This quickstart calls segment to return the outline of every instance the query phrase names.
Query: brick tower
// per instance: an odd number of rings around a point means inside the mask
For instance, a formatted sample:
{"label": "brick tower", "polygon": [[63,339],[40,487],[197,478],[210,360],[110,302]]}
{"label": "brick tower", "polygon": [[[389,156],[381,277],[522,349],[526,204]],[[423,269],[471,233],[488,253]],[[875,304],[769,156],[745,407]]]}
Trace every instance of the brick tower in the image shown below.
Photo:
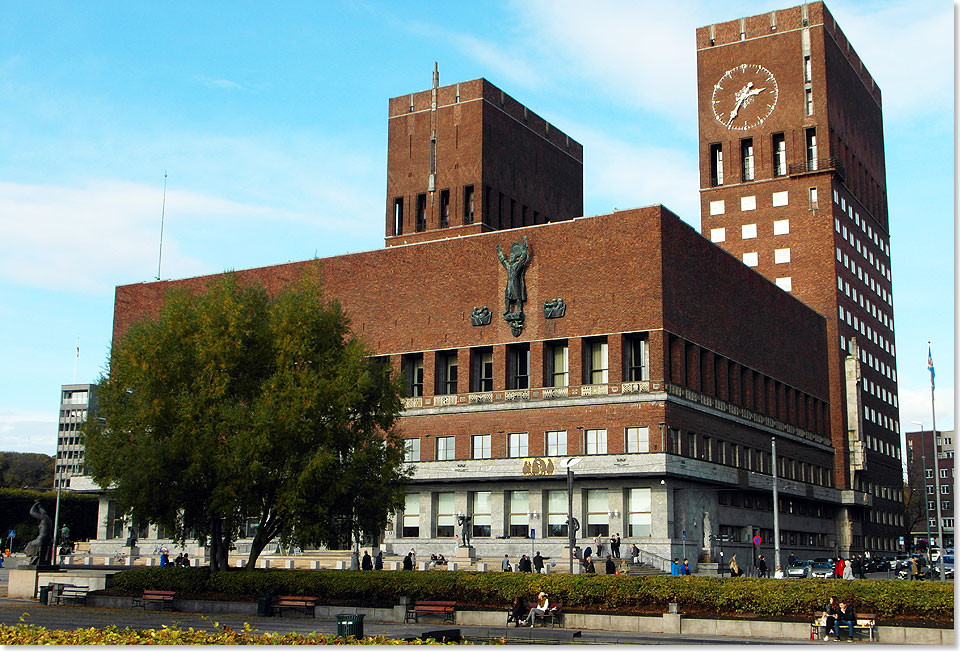
{"label": "brick tower", "polygon": [[812,3],[697,29],[701,220],[703,235],[826,317],[830,362],[830,430],[835,449],[834,484],[845,491],[836,544],[839,551],[891,549],[901,531],[903,507],[900,442],[881,97],[879,88],[823,3]]}
{"label": "brick tower", "polygon": [[583,215],[582,146],[483,78],[441,87],[435,68],[433,89],[389,99],[386,245],[406,244],[569,219]]}

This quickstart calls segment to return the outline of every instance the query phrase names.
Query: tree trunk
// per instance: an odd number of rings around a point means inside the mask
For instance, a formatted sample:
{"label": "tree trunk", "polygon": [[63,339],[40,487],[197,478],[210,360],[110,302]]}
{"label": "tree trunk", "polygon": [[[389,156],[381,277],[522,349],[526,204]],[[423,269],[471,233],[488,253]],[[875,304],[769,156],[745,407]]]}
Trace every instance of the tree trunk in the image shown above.
{"label": "tree trunk", "polygon": [[263,550],[269,543],[272,537],[259,528],[252,542],[246,568],[251,569],[255,567],[257,559]]}

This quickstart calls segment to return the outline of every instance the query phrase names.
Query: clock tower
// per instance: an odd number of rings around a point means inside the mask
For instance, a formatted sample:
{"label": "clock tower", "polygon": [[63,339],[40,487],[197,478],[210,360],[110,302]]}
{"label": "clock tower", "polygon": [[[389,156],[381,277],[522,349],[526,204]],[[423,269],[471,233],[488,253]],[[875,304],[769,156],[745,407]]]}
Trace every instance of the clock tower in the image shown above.
{"label": "clock tower", "polygon": [[833,485],[842,492],[837,511],[837,549],[842,553],[897,549],[904,516],[890,254],[880,89],[824,4],[815,2],[697,29],[701,234],[827,318],[830,383],[830,432],[835,451]]}

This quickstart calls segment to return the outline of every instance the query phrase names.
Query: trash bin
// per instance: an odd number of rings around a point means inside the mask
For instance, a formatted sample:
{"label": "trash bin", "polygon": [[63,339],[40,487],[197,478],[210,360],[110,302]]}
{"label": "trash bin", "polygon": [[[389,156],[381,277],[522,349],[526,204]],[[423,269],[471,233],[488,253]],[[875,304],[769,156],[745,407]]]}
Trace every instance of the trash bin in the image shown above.
{"label": "trash bin", "polygon": [[358,639],[364,638],[363,625],[363,620],[366,614],[337,614],[337,636],[345,638],[351,635]]}
{"label": "trash bin", "polygon": [[268,617],[272,616],[272,610],[271,605],[272,599],[272,595],[258,595],[257,616]]}
{"label": "trash bin", "polygon": [[48,605],[49,601],[49,593],[51,590],[51,586],[39,586],[39,603],[42,605]]}

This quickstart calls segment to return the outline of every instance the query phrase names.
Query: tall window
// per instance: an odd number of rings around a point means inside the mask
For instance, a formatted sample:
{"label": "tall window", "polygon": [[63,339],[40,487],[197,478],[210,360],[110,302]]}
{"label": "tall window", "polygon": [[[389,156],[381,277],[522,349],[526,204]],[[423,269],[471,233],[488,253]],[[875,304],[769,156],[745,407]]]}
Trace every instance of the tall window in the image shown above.
{"label": "tall window", "polygon": [[487,459],[491,458],[491,435],[487,434],[482,435],[473,435],[471,438],[471,458],[476,459]]}
{"label": "tall window", "polygon": [[475,202],[474,185],[469,185],[464,187],[464,207],[463,224],[470,224],[474,222],[475,208]]}
{"label": "tall window", "polygon": [[529,389],[530,360],[530,349],[528,343],[511,345],[507,347],[508,365],[508,388],[513,389]]}
{"label": "tall window", "polygon": [[624,377],[628,381],[641,381],[648,380],[648,348],[646,335],[629,335],[625,337],[623,355],[624,355],[625,369]]}
{"label": "tall window", "polygon": [[402,359],[403,372],[405,383],[405,392],[407,397],[418,397],[423,395],[423,353],[405,354]]}
{"label": "tall window", "polygon": [[804,82],[811,82],[812,80],[811,58],[810,55],[805,55],[803,65],[804,63]]}
{"label": "tall window", "polygon": [[394,199],[394,235],[401,235],[403,232],[403,213],[404,201],[402,197],[398,197]]}
{"label": "tall window", "polygon": [[546,535],[549,537],[568,537],[567,523],[569,503],[566,490],[551,490],[547,492],[547,530]]}
{"label": "tall window", "polygon": [[807,129],[805,133],[806,145],[806,151],[807,171],[814,171],[818,169],[818,150],[817,143],[816,128],[811,127]]}
{"label": "tall window", "polygon": [[807,116],[812,116],[814,113],[813,92],[811,88],[805,88],[805,112]]}
{"label": "tall window", "polygon": [[808,195],[809,201],[809,205],[810,209],[818,209],[818,195],[816,187],[810,187]]}
{"label": "tall window", "polygon": [[587,347],[588,363],[588,374],[587,379],[590,384],[606,384],[608,381],[608,344],[605,338],[602,340],[594,340],[589,342]]}
{"label": "tall window", "polygon": [[527,537],[529,533],[529,496],[528,491],[522,490],[508,492],[509,500],[508,529],[510,537]]}
{"label": "tall window", "polygon": [[607,433],[606,429],[589,429],[584,431],[586,455],[599,455],[607,453]]}
{"label": "tall window", "polygon": [[404,507],[402,521],[402,537],[419,538],[419,519],[420,514],[419,503],[420,493],[407,493],[405,497]]}
{"label": "tall window", "polygon": [[648,427],[631,427],[626,429],[626,449],[627,453],[644,453],[649,452],[649,432]]}
{"label": "tall window", "polygon": [[746,182],[754,180],[754,160],[753,143],[752,139],[745,139],[741,141],[741,160],[742,180]]}
{"label": "tall window", "polygon": [[510,433],[508,436],[508,451],[509,457],[516,458],[528,457],[528,433]]}
{"label": "tall window", "polygon": [[445,228],[449,226],[450,193],[449,189],[445,189],[440,191],[440,227]]}
{"label": "tall window", "polygon": [[632,488],[628,490],[628,534],[632,537],[648,537],[652,535],[651,528],[651,489],[647,488]]}
{"label": "tall window", "polygon": [[710,164],[711,176],[710,181],[712,186],[723,185],[723,153],[721,144],[712,144],[710,147]]}
{"label": "tall window", "polygon": [[609,502],[607,489],[593,489],[584,491],[585,497],[587,529],[587,536],[593,537],[609,535]]}
{"label": "tall window", "polygon": [[437,393],[441,395],[457,394],[458,365],[457,350],[452,351],[441,351],[437,353],[436,361],[437,375]]}
{"label": "tall window", "polygon": [[436,442],[436,460],[440,461],[445,460],[451,460],[455,459],[455,437],[451,436],[447,436],[443,437],[437,437]]}
{"label": "tall window", "polygon": [[421,460],[420,451],[420,439],[417,438],[404,439],[404,461],[409,462],[417,462]]}
{"label": "tall window", "polygon": [[568,348],[566,341],[552,343],[545,346],[546,354],[547,370],[545,379],[549,382],[548,386],[559,387],[569,385]]}
{"label": "tall window", "polygon": [[477,392],[487,392],[493,390],[493,352],[491,347],[484,347],[482,348],[475,348],[471,350],[471,390]]}
{"label": "tall window", "polygon": [[546,431],[547,449],[546,456],[565,456],[567,453],[567,431]]}
{"label": "tall window", "polygon": [[415,228],[416,232],[424,231],[426,227],[426,215],[427,199],[426,194],[419,194],[417,197],[417,202]]}
{"label": "tall window", "polygon": [[455,520],[454,497],[454,492],[442,492],[436,494],[437,502],[436,525],[436,537],[453,537]]}
{"label": "tall window", "polygon": [[785,137],[783,133],[778,133],[773,135],[772,139],[773,145],[774,171],[774,176],[784,176],[787,172],[785,141]]}
{"label": "tall window", "polygon": [[473,536],[478,537],[491,537],[491,532],[492,513],[491,498],[491,492],[487,491],[478,491],[472,493],[472,526]]}

